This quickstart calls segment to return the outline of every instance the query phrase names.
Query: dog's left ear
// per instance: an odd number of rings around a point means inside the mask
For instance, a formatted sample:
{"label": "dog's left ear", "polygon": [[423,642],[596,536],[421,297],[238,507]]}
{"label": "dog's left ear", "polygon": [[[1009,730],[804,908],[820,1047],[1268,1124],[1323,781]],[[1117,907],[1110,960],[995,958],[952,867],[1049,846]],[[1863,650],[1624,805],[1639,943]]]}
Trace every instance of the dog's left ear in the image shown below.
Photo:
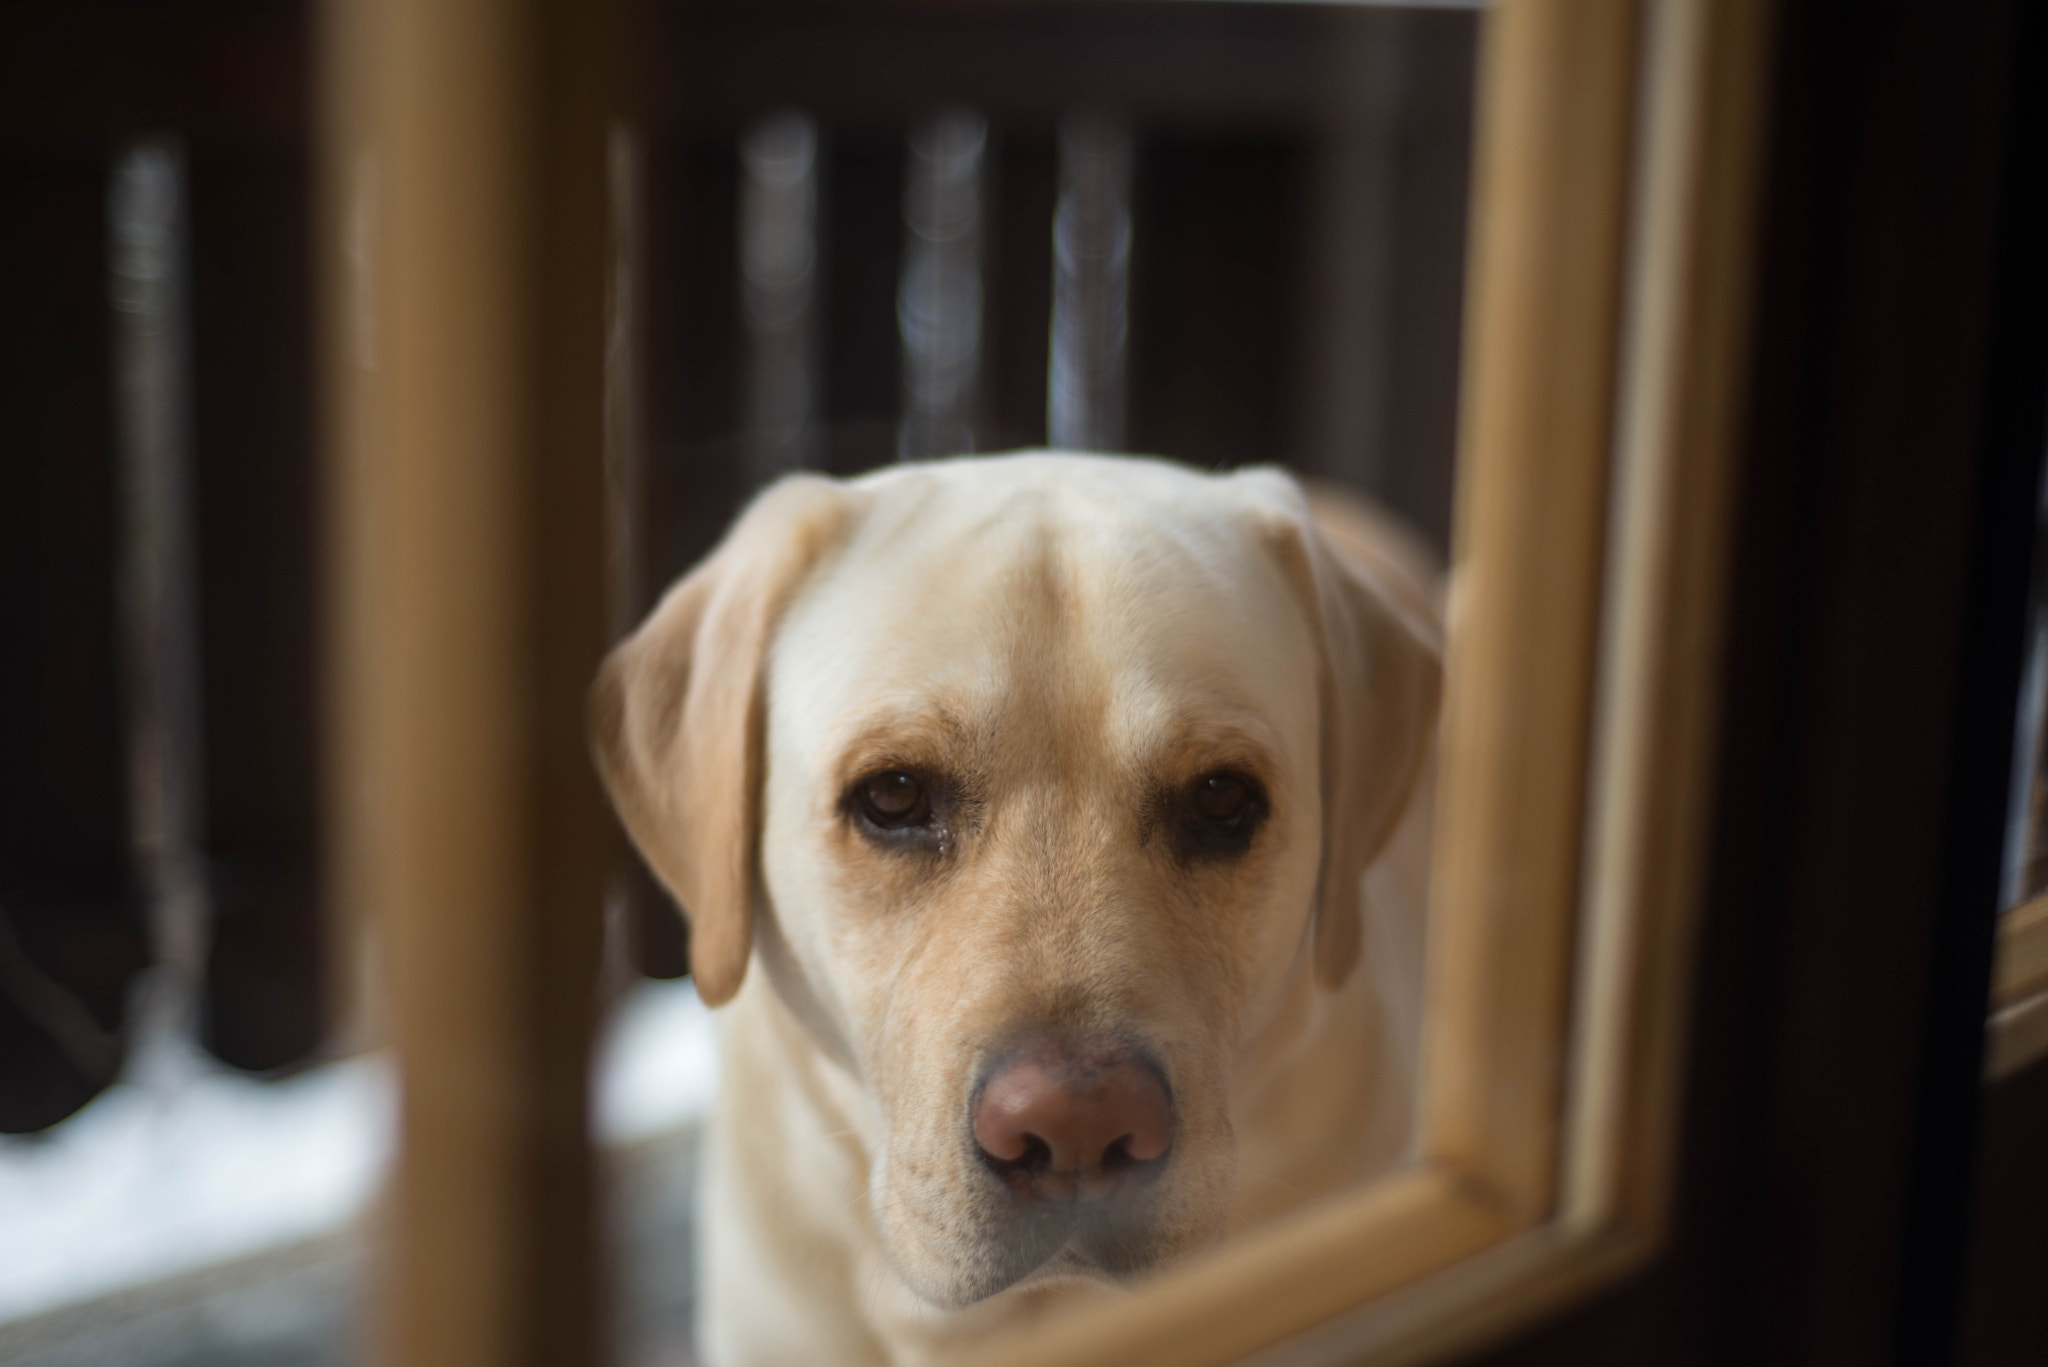
{"label": "dog's left ear", "polygon": [[1290,477],[1263,469],[1238,476],[1258,485],[1269,542],[1319,634],[1323,843],[1314,950],[1316,977],[1331,989],[1345,982],[1362,950],[1362,879],[1405,813],[1434,742],[1441,689],[1442,638],[1429,572],[1395,544],[1403,536],[1357,504],[1331,494],[1306,495]]}
{"label": "dog's left ear", "polygon": [[615,808],[650,867],[684,909],[691,927],[690,968],[705,1003],[720,1006],[737,992],[748,965],[757,884],[764,748],[763,663],[776,626],[795,589],[842,533],[850,501],[843,486],[818,476],[793,476],[771,487],[752,504],[718,548],[668,592],[640,628],[608,656],[590,693],[589,717],[593,753]]}

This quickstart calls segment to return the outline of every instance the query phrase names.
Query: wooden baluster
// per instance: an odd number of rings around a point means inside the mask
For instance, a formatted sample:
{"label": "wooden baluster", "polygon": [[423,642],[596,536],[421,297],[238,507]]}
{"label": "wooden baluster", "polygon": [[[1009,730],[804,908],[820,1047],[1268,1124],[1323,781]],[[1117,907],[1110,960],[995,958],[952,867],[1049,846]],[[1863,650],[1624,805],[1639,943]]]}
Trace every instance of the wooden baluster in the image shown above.
{"label": "wooden baluster", "polygon": [[389,1205],[391,1241],[382,1276],[378,1358],[407,1367],[596,1363],[605,1355],[587,1076],[596,1018],[602,891],[612,846],[583,742],[583,695],[607,637],[602,485],[606,166],[615,11],[569,0],[336,0],[325,12],[329,134],[326,191],[335,617],[340,898],[376,924],[402,1086],[402,1152]]}

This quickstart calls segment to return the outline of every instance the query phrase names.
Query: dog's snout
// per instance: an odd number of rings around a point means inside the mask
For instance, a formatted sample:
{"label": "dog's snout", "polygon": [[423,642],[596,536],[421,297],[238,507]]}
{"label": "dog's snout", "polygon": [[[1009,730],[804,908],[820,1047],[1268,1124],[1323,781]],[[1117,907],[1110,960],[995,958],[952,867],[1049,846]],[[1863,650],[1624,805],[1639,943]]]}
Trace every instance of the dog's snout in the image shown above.
{"label": "dog's snout", "polygon": [[1156,1070],[1128,1051],[1117,1048],[1085,1050],[1038,1047],[1020,1051],[986,1077],[973,1108],[972,1131],[984,1161],[1022,1198],[1059,1201],[1097,1201],[1117,1198],[1150,1181],[1162,1169],[1173,1138],[1173,1112],[1167,1090]]}

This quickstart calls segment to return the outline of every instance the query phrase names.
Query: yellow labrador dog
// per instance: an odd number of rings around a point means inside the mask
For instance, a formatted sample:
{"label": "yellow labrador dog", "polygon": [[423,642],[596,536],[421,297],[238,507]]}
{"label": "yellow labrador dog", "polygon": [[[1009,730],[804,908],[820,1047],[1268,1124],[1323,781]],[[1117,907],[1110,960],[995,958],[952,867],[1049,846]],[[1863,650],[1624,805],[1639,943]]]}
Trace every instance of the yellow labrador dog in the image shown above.
{"label": "yellow labrador dog", "polygon": [[846,482],[802,475],[772,486],[606,663],[593,694],[594,748],[615,805],[643,855],[688,912],[698,989],[724,1013],[725,1074],[703,1194],[701,1341],[712,1364],[918,1362],[1092,1286],[1113,1285],[1398,1160],[1409,1136],[1415,988],[1441,644],[1434,579],[1414,554],[1361,510],[1315,507],[1288,476],[1265,468],[1220,476],[1133,458],[1030,453],[902,466]]}

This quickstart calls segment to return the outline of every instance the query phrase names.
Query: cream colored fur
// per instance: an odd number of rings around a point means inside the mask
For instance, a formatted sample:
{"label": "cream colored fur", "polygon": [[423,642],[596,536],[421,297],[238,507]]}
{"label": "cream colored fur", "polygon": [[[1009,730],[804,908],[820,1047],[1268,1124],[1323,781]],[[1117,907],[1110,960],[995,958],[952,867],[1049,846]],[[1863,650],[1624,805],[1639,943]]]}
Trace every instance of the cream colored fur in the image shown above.
{"label": "cream colored fur", "polygon": [[[701,1339],[710,1364],[913,1363],[1077,1295],[1090,1295],[1397,1163],[1409,1139],[1440,641],[1434,575],[1398,534],[1358,508],[1309,498],[1278,471],[1207,475],[1157,461],[1029,453],[898,467],[845,483],[799,476],[770,489],[607,663],[592,697],[595,748],[616,806],[638,846],[690,915],[699,990],[724,1011],[725,1080],[703,1187]],[[1006,1190],[980,1166],[966,1120],[976,1076],[1006,1039],[1039,1028],[1135,1039],[1165,1067],[1177,1126],[1164,1175],[1119,1237],[1021,1254]],[[1271,809],[1243,854],[1225,859],[1176,855],[1171,796],[1218,770],[1255,775]],[[862,776],[895,768],[950,777],[948,815],[919,854],[864,836],[846,796]]]}

